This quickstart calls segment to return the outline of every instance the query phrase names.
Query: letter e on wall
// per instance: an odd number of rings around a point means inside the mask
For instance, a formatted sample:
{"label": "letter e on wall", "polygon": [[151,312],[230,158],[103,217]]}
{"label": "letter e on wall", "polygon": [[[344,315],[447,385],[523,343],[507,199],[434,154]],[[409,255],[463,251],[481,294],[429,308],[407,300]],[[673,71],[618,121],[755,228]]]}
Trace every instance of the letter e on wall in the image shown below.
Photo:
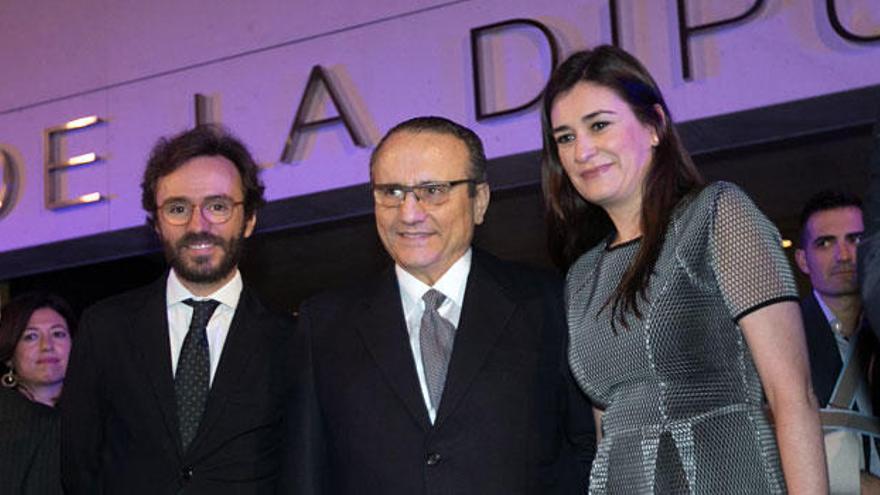
{"label": "letter e on wall", "polygon": [[80,205],[99,202],[108,199],[98,191],[71,198],[64,196],[64,175],[70,168],[85,166],[103,160],[100,156],[93,152],[81,154],[67,158],[64,152],[64,139],[67,134],[95,126],[104,121],[96,116],[90,116],[73,120],[59,126],[53,127],[45,130],[45,167],[44,171],[45,205],[47,209],[54,210]]}

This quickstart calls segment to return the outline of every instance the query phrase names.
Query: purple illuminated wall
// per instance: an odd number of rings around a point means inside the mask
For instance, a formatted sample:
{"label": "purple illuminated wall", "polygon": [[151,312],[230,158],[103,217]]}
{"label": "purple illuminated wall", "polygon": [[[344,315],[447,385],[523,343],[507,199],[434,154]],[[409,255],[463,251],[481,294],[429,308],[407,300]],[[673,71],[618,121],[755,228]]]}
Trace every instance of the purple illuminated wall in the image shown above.
{"label": "purple illuminated wall", "polygon": [[[484,138],[490,158],[539,148],[539,120],[535,106],[509,115],[476,121],[473,61],[470,30],[513,19],[528,19],[548,28],[563,55],[579,48],[612,40],[611,5],[617,5],[619,43],[642,59],[662,85],[676,120],[686,121],[872,85],[880,84],[880,42],[848,40],[832,27],[825,1],[769,1],[743,21],[692,36],[689,43],[692,78],[684,79],[675,1],[609,0],[483,0],[463,1],[395,0],[299,2],[284,0],[211,2],[83,0],[72,2],[9,1],[0,6],[0,57],[4,78],[0,101],[1,196],[6,194],[5,213],[0,219],[0,252],[140,225],[139,180],[147,152],[158,137],[182,130],[195,124],[194,94],[208,95],[205,117],[224,123],[247,142],[263,164],[269,199],[274,200],[366,182],[369,145],[394,123],[417,114],[441,114],[473,126]],[[537,96],[551,66],[547,37],[532,25],[480,31],[478,50],[482,59],[481,96],[490,112],[517,106]],[[344,109],[368,146],[357,147],[345,127],[338,123],[307,132],[287,164],[281,157],[310,75],[316,65],[322,66]],[[61,179],[56,194],[66,199],[97,191],[109,199],[93,204],[50,210],[45,203],[47,145],[46,130],[91,114],[104,121],[76,132],[56,134],[55,151],[63,159],[95,151],[100,161],[52,173]],[[848,33],[868,38],[880,35],[880,8],[876,0],[837,0],[835,12]],[[748,11],[754,0],[702,0],[684,2],[689,26],[730,18]],[[307,121],[336,115],[339,111],[319,86]]]}

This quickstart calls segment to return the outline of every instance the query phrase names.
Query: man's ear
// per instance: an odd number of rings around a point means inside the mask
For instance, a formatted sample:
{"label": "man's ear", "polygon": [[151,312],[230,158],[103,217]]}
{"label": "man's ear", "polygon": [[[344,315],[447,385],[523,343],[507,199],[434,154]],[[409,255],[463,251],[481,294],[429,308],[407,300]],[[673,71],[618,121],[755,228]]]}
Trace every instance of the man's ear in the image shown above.
{"label": "man's ear", "polygon": [[806,259],[806,252],[802,249],[798,248],[795,252],[795,259],[798,266],[802,273],[809,275],[810,273],[808,265]]}
{"label": "man's ear", "polygon": [[476,226],[482,223],[489,204],[491,195],[488,183],[484,182],[482,183],[476,184],[475,188],[474,205],[474,222]]}
{"label": "man's ear", "polygon": [[250,237],[255,227],[256,221],[257,216],[255,211],[251,216],[246,222],[244,233],[244,238]]}

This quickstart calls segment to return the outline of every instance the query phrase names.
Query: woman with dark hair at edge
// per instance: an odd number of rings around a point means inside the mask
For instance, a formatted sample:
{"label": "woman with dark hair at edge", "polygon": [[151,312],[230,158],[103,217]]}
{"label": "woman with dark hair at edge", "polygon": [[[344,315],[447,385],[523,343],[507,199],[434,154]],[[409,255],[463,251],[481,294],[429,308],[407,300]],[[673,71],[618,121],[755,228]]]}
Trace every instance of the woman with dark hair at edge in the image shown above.
{"label": "woman with dark hair at edge", "polygon": [[35,292],[18,296],[5,305],[0,316],[0,412],[0,493],[29,495],[62,493],[60,473],[60,419],[55,407],[61,393],[76,323],[74,314],[67,302],[55,295],[44,292]]}
{"label": "woman with dark hair at edge", "polygon": [[777,229],[737,186],[722,182],[706,185],[682,145],[658,86],[640,62],[620,48],[601,46],[574,54],[555,70],[545,90],[542,112],[543,144],[542,174],[552,255],[559,265],[568,268],[566,299],[570,336],[569,361],[576,380],[594,402],[600,441],[591,474],[590,493],[785,493],[826,493],[828,487],[817,404],[812,390],[796,289]]}

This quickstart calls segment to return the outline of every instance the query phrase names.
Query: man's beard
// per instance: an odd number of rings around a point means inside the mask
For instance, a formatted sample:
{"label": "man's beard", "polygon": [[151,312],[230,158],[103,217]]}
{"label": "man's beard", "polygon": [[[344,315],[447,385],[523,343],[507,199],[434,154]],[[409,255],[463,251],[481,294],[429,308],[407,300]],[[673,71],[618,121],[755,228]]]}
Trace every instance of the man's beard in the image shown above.
{"label": "man's beard", "polygon": [[[162,239],[163,248],[167,262],[171,265],[178,277],[195,284],[209,284],[218,282],[222,280],[235,270],[243,254],[244,225],[242,230],[234,237],[227,241],[220,237],[206,232],[186,234],[173,245],[164,239]],[[222,256],[218,264],[212,267],[211,262],[211,256],[203,256],[189,257],[189,262],[181,255],[187,244],[211,243],[221,248]]]}

